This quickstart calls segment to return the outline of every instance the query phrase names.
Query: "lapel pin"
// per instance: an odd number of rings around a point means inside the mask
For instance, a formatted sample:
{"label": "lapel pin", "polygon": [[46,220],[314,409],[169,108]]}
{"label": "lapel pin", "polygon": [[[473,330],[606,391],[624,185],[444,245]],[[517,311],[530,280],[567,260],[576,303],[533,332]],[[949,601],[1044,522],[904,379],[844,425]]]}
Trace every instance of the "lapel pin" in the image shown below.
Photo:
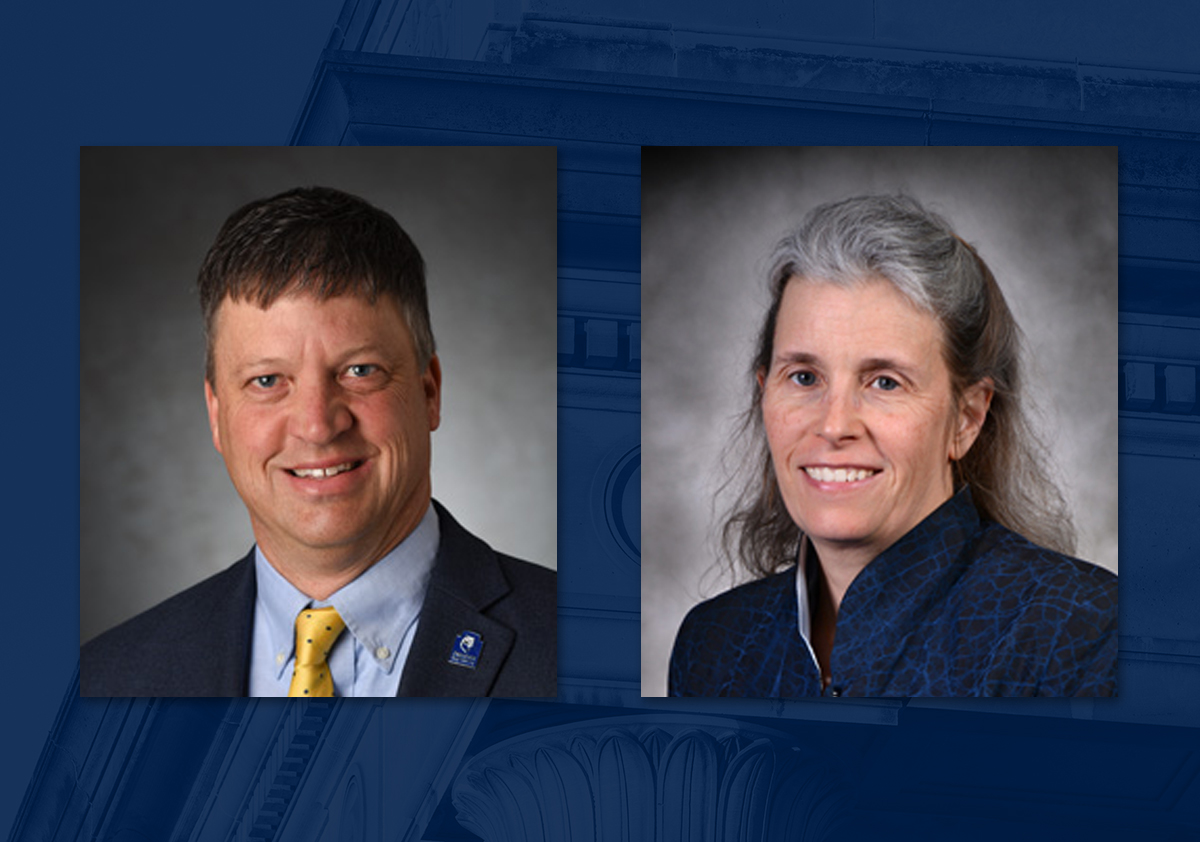
{"label": "lapel pin", "polygon": [[472,669],[476,667],[483,643],[481,635],[475,631],[465,630],[458,635],[448,661],[451,664]]}

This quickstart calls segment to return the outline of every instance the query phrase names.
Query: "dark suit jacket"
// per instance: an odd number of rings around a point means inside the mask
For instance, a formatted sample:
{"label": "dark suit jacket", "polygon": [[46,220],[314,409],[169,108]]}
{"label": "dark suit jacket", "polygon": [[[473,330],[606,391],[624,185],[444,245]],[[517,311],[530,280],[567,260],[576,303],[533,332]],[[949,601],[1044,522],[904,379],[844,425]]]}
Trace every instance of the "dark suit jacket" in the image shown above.
{"label": "dark suit jacket", "polygon": [[1117,646],[1117,578],[1105,570],[1036,545],[996,523],[979,519],[969,489],[963,489],[869,564],[848,587],[839,609],[831,658],[832,685],[823,692],[819,670],[798,630],[796,567],[731,590],[693,608],[680,628],[672,656],[668,691],[673,695],[785,698],[819,696],[911,697],[916,696],[1111,696],[1116,694]]}
{"label": "dark suit jacket", "polygon": [[[496,552],[457,523],[436,501],[440,530],[440,544],[416,634],[401,676],[398,696],[556,696],[556,652],[557,586],[555,572]],[[256,587],[253,550],[233,566],[86,643],[81,650],[80,677],[81,696],[246,696]],[[479,633],[484,644],[474,668],[450,664],[449,657],[458,635],[466,630]]]}

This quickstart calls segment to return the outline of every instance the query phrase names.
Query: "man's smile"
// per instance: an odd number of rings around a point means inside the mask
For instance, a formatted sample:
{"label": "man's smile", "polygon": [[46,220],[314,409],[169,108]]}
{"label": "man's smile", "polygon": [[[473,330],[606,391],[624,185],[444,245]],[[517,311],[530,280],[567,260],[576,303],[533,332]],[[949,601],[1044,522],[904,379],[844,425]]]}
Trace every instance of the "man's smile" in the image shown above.
{"label": "man's smile", "polygon": [[287,469],[290,474],[300,478],[321,479],[331,477],[357,468],[363,464],[364,460],[353,460],[326,467],[298,468]]}

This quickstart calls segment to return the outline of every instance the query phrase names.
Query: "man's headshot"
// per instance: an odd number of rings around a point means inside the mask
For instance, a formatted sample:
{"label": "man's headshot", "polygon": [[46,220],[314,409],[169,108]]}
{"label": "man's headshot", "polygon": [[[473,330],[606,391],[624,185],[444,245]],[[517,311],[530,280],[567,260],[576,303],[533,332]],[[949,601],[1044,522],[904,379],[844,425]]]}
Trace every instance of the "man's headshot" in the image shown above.
{"label": "man's headshot", "polygon": [[[92,625],[108,626],[88,584],[113,591],[114,567],[102,551],[112,513],[87,479],[93,474],[98,397],[115,387],[102,382],[89,394],[86,358],[114,337],[83,295],[81,445],[83,545],[81,555],[81,693],[92,696],[544,696],[556,694],[556,580],[547,567],[513,557],[496,536],[479,537],[456,517],[433,468],[436,432],[452,408],[444,399],[442,359],[431,320],[425,257],[396,216],[352,191],[308,184],[253,198],[229,210],[193,274],[202,356],[202,394],[211,442],[243,507],[254,545],[242,559],[204,578],[213,560],[188,561],[195,550],[163,533],[166,561],[131,560],[124,573],[134,578],[160,564],[179,565],[185,590],[149,608],[130,600],[135,616],[93,638]],[[441,167],[451,205],[465,168],[480,176],[474,187],[491,204],[516,188],[542,194],[534,202],[512,198],[522,223],[496,222],[491,239],[509,234],[529,241],[522,268],[539,274],[510,292],[554,309],[554,150],[387,150],[391,158],[372,157],[365,168],[387,178],[386,161],[425,169],[425,200],[434,201]],[[81,288],[111,276],[121,244],[103,236],[110,227],[140,215],[101,187],[115,169],[145,173],[160,167],[216,164],[244,176],[261,157],[329,176],[347,173],[347,166],[281,150],[85,150],[82,156]],[[503,414],[503,402],[481,402],[470,435],[498,451],[513,450],[521,472],[553,474],[553,357],[547,352],[550,398],[528,413],[550,421],[534,445],[512,439],[523,418]],[[500,499],[524,483],[485,465],[467,479]],[[190,506],[189,477],[163,463],[162,491]],[[146,414],[160,413],[159,435],[170,438],[170,413],[151,405]],[[554,324],[552,315],[506,326],[511,331]],[[464,220],[462,249],[487,246],[471,239],[473,220]],[[479,260],[480,272],[506,252],[493,249]],[[458,292],[467,303],[478,279],[466,278]],[[521,370],[518,350],[512,381],[538,377]],[[174,361],[163,362],[173,378],[181,376]],[[541,447],[542,460],[530,461],[530,447]],[[544,493],[527,505],[548,505]],[[418,220],[425,207],[406,208]],[[105,217],[106,201],[118,211]]]}

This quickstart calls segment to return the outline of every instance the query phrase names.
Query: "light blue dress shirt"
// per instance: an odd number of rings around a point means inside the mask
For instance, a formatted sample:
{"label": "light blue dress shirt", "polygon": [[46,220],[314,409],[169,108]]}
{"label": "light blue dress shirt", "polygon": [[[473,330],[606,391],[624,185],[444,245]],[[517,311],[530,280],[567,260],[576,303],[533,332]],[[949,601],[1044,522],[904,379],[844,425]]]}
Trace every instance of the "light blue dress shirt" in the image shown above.
{"label": "light blue dress shirt", "polygon": [[339,636],[328,658],[337,697],[395,697],[416,629],[440,539],[437,514],[431,505],[414,531],[373,566],[325,600],[312,600],[285,579],[256,546],[255,555],[257,591],[252,636],[249,695],[257,697],[286,697],[294,670],[294,619],[303,608],[333,606],[346,623],[346,630]]}

